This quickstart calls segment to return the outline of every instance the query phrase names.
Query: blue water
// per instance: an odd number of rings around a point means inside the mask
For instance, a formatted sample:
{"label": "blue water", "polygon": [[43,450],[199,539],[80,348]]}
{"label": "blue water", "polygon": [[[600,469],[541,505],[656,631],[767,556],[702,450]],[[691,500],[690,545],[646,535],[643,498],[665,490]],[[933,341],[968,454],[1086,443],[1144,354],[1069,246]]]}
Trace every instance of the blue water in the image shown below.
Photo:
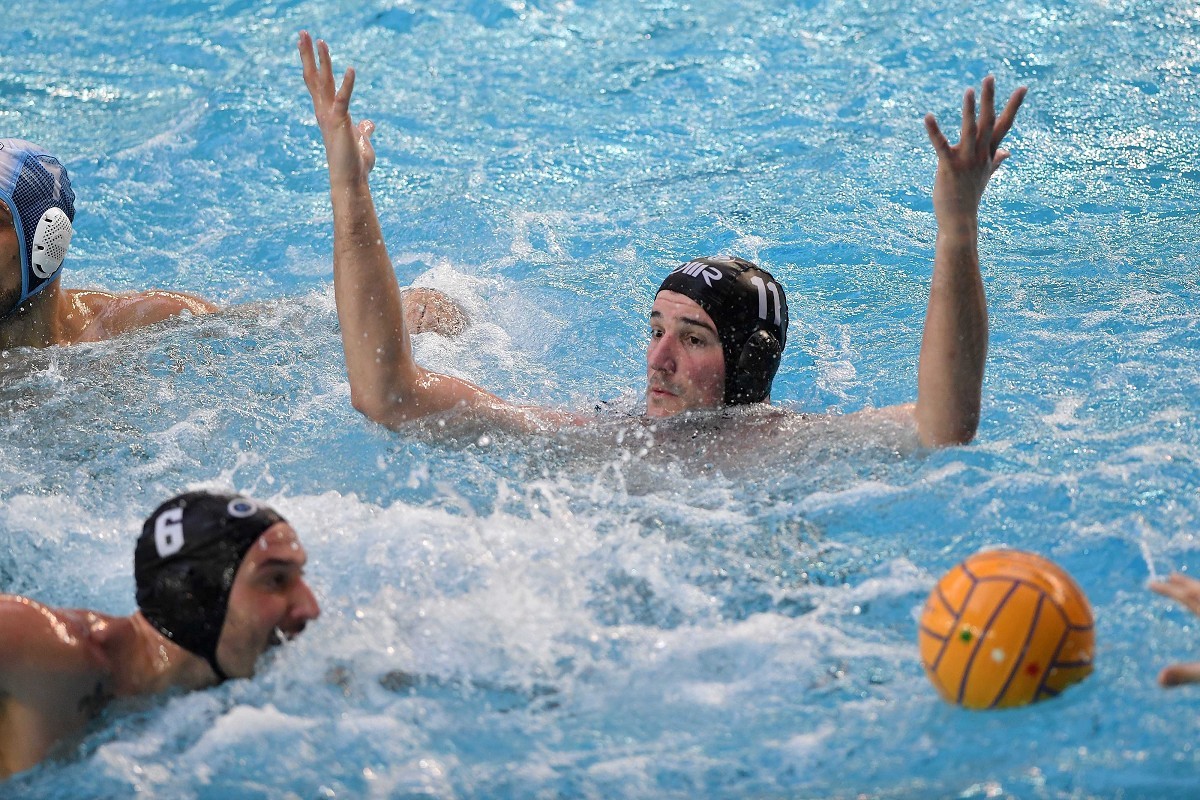
{"label": "blue water", "polygon": [[[72,170],[80,209],[64,282],[73,287],[186,289],[229,309],[93,345],[0,358],[0,588],[59,605],[132,612],[131,546],[145,512],[187,487],[235,488],[271,500],[301,531],[324,616],[301,639],[266,658],[255,680],[115,706],[53,760],[0,786],[3,797],[887,797],[1180,797],[1195,790],[1198,690],[1156,688],[1160,666],[1200,656],[1195,619],[1144,589],[1148,577],[1200,566],[1196,543],[1200,325],[1196,297],[1200,12],[1189,2],[1022,3],[520,0],[145,3],[54,0],[0,10],[0,130],[58,151]],[[930,197],[934,160],[919,119],[930,110],[952,131],[962,89],[993,71],[1002,95],[1024,82],[1031,90],[1009,143],[1014,155],[987,189],[981,249],[993,326],[982,423],[974,445],[907,456],[886,441],[796,429],[759,464],[706,445],[697,453],[600,432],[533,442],[484,439],[449,446],[375,427],[351,411],[331,293],[331,226],[324,161],[293,45],[301,27],[331,41],[337,65],[359,67],[355,107],[378,122],[375,195],[399,278],[454,294],[474,319],[461,339],[418,338],[417,358],[516,400],[587,411],[599,400],[632,409],[643,386],[645,313],[665,268],[694,255],[727,251],[760,261],[788,287],[793,327],[774,399],[792,410],[845,412],[911,400],[935,233]],[[1001,544],[1035,550],[1063,564],[1090,595],[1097,621],[1096,674],[1051,703],[1000,713],[968,713],[940,702],[918,666],[915,616],[938,575],[979,547]]]}

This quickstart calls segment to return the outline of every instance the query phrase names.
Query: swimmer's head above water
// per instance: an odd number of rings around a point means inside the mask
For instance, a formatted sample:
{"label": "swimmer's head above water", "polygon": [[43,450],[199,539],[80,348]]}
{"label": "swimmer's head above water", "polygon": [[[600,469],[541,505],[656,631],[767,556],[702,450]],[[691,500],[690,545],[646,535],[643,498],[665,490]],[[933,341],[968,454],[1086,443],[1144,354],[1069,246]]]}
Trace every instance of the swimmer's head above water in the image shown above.
{"label": "swimmer's head above water", "polygon": [[[177,496],[158,507],[146,521],[135,551],[135,576],[139,611],[164,637],[208,662],[219,680],[245,676],[253,671],[253,662],[262,651],[281,640],[281,636],[295,636],[318,612],[310,590],[295,573],[295,565],[280,559],[279,574],[271,573],[272,563],[256,564],[263,576],[251,576],[252,586],[264,590],[267,606],[279,606],[274,612],[253,601],[235,612],[230,596],[235,592],[235,581],[251,547],[300,549],[294,532],[277,512],[249,498],[236,495],[192,492]],[[281,606],[274,595],[290,592],[295,596],[282,598],[290,605]],[[227,643],[230,653],[221,648],[223,634],[239,641]],[[311,606],[289,614],[292,604]],[[237,664],[222,663],[223,656]]]}
{"label": "swimmer's head above water", "polygon": [[691,408],[749,404],[767,401],[786,341],[788,310],[783,290],[768,272],[741,258],[698,258],[676,267],[660,285],[651,314],[652,339],[647,355],[648,376],[647,401],[649,415],[664,416]]}
{"label": "swimmer's head above water", "polygon": [[0,139],[0,202],[11,220],[20,264],[20,286],[16,286],[16,276],[12,275],[11,286],[6,282],[0,285],[0,320],[9,315],[57,278],[71,238],[75,197],[67,171],[57,158],[32,143],[17,139]]}
{"label": "swimmer's head above water", "polygon": [[60,741],[75,735],[114,698],[154,694],[172,688],[192,691],[229,677],[251,677],[260,654],[281,638],[296,635],[321,612],[302,575],[307,557],[294,530],[278,514],[246,497],[192,491],[161,504],[146,523],[134,554],[139,611],[124,617],[90,609],[50,607],[28,597],[0,594],[0,723],[0,779],[41,762]]}

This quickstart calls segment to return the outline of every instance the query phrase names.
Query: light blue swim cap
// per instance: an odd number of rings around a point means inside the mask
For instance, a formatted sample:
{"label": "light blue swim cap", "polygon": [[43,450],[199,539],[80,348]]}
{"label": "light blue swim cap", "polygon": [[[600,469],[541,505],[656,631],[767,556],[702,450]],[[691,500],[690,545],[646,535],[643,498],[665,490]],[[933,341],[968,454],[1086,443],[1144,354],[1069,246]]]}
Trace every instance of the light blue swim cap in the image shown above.
{"label": "light blue swim cap", "polygon": [[9,315],[58,276],[71,237],[75,197],[66,169],[55,157],[36,145],[20,139],[0,139],[0,197],[10,209],[21,251],[22,285],[20,298],[12,308],[0,309],[0,319]]}

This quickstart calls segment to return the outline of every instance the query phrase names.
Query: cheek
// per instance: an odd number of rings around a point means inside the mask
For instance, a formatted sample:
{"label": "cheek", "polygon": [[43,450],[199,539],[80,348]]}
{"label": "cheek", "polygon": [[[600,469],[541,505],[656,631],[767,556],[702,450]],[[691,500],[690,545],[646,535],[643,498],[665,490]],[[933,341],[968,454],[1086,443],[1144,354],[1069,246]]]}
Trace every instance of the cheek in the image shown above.
{"label": "cheek", "polygon": [[718,350],[714,358],[712,358],[709,365],[708,372],[711,376],[711,381],[710,385],[717,394],[723,395],[723,391],[725,379],[724,368],[724,361],[722,352]]}
{"label": "cheek", "polygon": [[723,396],[724,381],[723,354],[719,347],[704,353],[694,360],[692,373],[696,385],[704,395],[712,395]]}
{"label": "cheek", "polygon": [[6,231],[0,231],[0,289],[9,290],[15,288],[18,293],[20,290],[21,274],[19,245],[17,241],[15,231],[10,229]]}

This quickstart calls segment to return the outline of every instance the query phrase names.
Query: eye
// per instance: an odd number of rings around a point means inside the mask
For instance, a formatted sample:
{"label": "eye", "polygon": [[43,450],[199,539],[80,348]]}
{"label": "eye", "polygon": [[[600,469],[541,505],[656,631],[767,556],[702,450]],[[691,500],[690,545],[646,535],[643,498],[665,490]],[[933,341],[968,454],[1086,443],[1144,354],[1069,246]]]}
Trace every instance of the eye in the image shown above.
{"label": "eye", "polygon": [[654,339],[660,338],[663,336],[663,332],[661,328],[651,327],[650,330],[650,337]]}
{"label": "eye", "polygon": [[264,575],[263,585],[270,591],[281,591],[285,590],[291,585],[292,579],[292,573],[285,570],[274,570]]}

